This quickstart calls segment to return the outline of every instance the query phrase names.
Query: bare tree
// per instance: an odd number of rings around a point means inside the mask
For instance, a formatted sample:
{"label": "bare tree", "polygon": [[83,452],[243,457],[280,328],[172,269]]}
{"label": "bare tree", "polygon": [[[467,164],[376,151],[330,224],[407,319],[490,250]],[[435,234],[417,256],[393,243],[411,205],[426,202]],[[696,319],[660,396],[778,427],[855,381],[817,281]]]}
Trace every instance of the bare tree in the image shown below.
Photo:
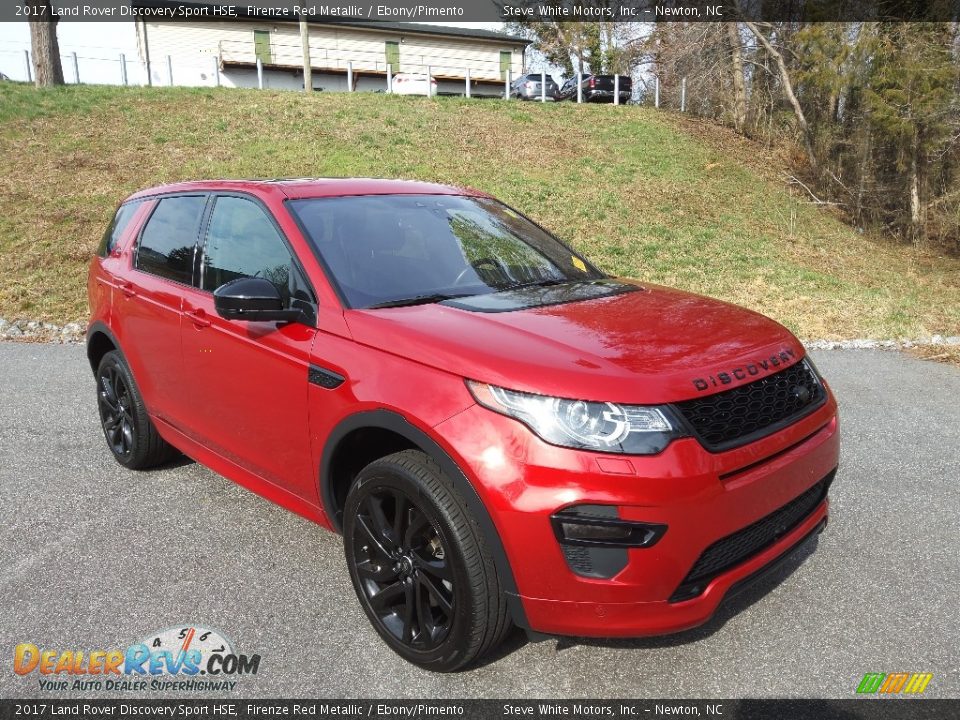
{"label": "bare tree", "polygon": [[744,80],[744,71],[740,37],[738,25],[734,22],[728,22],[726,26],[727,36],[730,47],[732,83],[733,88],[732,97],[732,107],[731,112],[734,129],[741,134],[744,130],[746,121],[746,96]]}
{"label": "bare tree", "polygon": [[25,0],[24,5],[28,12],[36,87],[60,85],[64,84],[64,80],[56,29],[58,18],[54,13],[50,0]]}
{"label": "bare tree", "polygon": [[745,20],[744,25],[750,30],[777,66],[783,91],[792,108],[803,137],[804,145],[812,168],[816,169],[818,165],[817,159],[814,149],[810,127],[802,108],[793,89],[793,84],[782,54],[776,50],[767,38],[760,31],[755,23]]}

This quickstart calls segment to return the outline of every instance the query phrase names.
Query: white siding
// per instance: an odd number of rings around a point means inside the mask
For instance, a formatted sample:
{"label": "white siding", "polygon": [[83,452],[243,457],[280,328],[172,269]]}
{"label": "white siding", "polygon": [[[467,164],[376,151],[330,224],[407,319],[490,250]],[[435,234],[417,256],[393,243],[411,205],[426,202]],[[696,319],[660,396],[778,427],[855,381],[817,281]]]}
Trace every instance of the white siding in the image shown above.
{"label": "white siding", "polygon": [[[514,78],[523,71],[523,46],[494,40],[452,37],[439,37],[375,29],[371,30],[310,25],[311,63],[317,73],[326,70],[344,72],[350,62],[357,76],[358,87],[365,84],[362,73],[386,76],[386,41],[399,42],[400,72],[425,73],[427,66],[438,80],[461,80],[468,69],[474,81],[500,81],[500,51],[511,52],[511,73]],[[298,25],[293,23],[234,22],[180,22],[146,23],[146,33],[151,59],[151,75],[155,84],[168,84],[167,56],[172,60],[174,84],[210,85],[215,83],[214,62],[220,62],[224,72],[220,78],[226,84],[231,84],[227,76],[246,77],[246,73],[238,73],[236,65],[255,65],[254,30],[270,31],[270,61],[267,65],[271,78],[279,68],[299,68],[303,60]],[[282,81],[266,82],[268,86],[291,87],[290,75]],[[141,37],[141,61],[145,62]],[[291,84],[302,87],[302,80]]]}
{"label": "white siding", "polygon": [[409,36],[400,46],[400,63],[402,72],[422,72],[429,65],[434,76],[463,78],[468,67],[471,72],[471,77],[478,80],[501,80],[500,61],[500,51],[509,51],[511,55],[511,73],[514,78],[523,72],[523,53],[521,47],[482,41],[467,41],[450,38],[436,38],[420,36]]}
{"label": "white siding", "polygon": [[[249,38],[252,53],[253,34],[251,29],[238,24],[225,22],[213,23],[164,23],[146,23],[146,42],[150,57],[150,74],[153,85],[170,85],[167,57],[173,66],[173,85],[215,85],[214,63],[219,63],[219,41],[242,41]],[[141,23],[139,29],[141,63],[146,64],[143,37],[144,27]]]}

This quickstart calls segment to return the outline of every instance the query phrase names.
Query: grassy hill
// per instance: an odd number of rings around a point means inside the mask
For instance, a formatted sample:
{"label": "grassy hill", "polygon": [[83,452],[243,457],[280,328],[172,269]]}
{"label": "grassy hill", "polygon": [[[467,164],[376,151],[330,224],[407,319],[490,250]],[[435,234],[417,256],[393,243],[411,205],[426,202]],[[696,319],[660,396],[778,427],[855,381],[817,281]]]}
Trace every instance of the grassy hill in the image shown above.
{"label": "grassy hill", "polygon": [[769,314],[806,338],[907,337],[960,332],[960,261],[931,256],[862,235],[785,188],[762,149],[733,135],[647,108],[436,99],[365,94],[300,94],[263,91],[70,87],[46,91],[0,82],[0,317],[67,321],[85,318],[85,268],[116,202],[137,188],[189,178],[360,175],[413,178],[476,186],[516,205],[580,249],[607,271],[673,285],[740,303]]}

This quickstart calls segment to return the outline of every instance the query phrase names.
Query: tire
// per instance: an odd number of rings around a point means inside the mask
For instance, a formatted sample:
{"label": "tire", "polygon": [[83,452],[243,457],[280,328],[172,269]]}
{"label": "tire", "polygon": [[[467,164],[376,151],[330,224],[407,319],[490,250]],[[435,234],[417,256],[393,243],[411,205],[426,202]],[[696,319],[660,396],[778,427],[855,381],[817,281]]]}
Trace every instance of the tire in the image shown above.
{"label": "tire", "polygon": [[141,396],[128,367],[120,352],[110,351],[103,356],[96,371],[98,407],[101,424],[107,444],[118,463],[130,469],[146,469],[165,463],[177,452],[161,438],[149,417]]}
{"label": "tire", "polygon": [[344,513],[344,540],[346,560],[355,591],[368,618],[386,644],[403,658],[425,669],[441,672],[458,671],[496,647],[511,627],[506,604],[492,558],[464,502],[436,462],[420,451],[408,450],[381,458],[362,469],[347,496]]}

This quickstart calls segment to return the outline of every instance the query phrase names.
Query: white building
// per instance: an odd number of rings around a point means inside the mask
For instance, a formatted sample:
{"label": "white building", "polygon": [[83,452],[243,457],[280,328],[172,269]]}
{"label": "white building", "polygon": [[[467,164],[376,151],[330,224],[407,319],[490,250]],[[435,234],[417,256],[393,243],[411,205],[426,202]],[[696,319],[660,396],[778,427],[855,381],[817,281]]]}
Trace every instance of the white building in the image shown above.
{"label": "white building", "polygon": [[[431,74],[437,81],[437,94],[464,94],[466,77],[470,77],[472,95],[503,95],[505,79],[524,73],[524,53],[529,40],[489,30],[408,23],[358,21],[329,23],[309,22],[309,42],[314,90],[347,91],[349,81],[357,91],[386,91],[388,74],[404,73]],[[140,62],[154,85],[167,85],[257,87],[260,81],[257,67],[260,60],[264,88],[301,90],[303,86],[303,51],[298,23],[241,18],[227,21],[190,21],[136,22],[136,32]]]}

